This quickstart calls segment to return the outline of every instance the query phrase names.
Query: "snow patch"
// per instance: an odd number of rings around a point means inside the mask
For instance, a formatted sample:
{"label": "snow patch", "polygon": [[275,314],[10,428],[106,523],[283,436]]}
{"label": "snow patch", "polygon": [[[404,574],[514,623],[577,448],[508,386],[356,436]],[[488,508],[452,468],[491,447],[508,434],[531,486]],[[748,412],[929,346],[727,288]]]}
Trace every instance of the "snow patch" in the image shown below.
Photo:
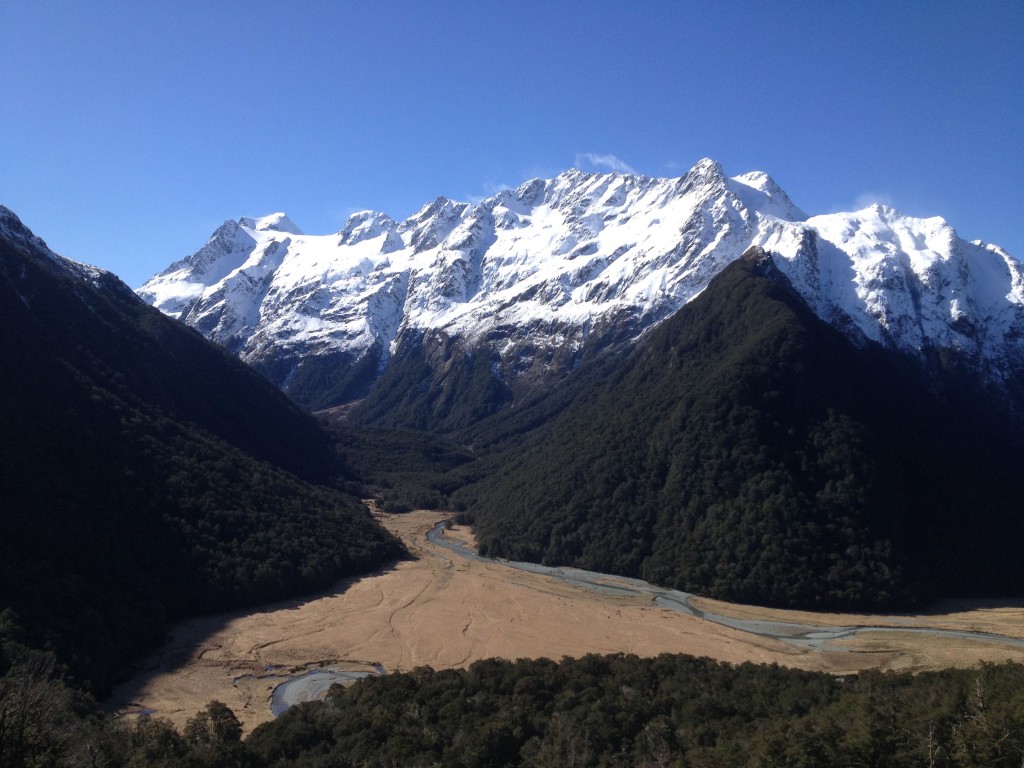
{"label": "snow patch", "polygon": [[257,218],[243,217],[239,219],[239,224],[245,228],[257,232],[277,232],[295,235],[303,235],[302,231],[297,227],[285,213],[280,212]]}

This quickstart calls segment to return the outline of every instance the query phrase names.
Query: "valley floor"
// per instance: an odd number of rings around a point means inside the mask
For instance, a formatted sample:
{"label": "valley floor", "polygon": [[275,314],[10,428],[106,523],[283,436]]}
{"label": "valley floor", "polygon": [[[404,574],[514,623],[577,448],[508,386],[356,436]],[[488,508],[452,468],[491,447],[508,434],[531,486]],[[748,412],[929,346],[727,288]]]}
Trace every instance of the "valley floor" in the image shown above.
{"label": "valley floor", "polygon": [[[135,678],[116,689],[111,705],[121,712],[149,712],[180,725],[215,698],[234,710],[247,730],[272,718],[270,703],[275,687],[309,670],[322,667],[360,672],[408,670],[419,665],[440,668],[464,667],[481,658],[552,658],[621,652],[650,656],[665,652],[705,656],[728,662],[754,661],[843,674],[869,668],[914,670],[971,665],[981,661],[1024,660],[1024,634],[1024,604],[948,604],[931,613],[912,616],[879,616],[824,614],[766,609],[692,598],[689,603],[717,621],[656,606],[651,596],[602,594],[543,575],[466,557],[427,541],[426,532],[448,515],[424,511],[381,517],[385,526],[402,539],[416,559],[340,586],[337,591],[303,601],[280,603],[260,610],[209,617],[177,625],[168,643]],[[811,648],[719,624],[722,619],[764,622],[767,629],[781,622],[827,627],[911,627],[999,634],[1005,638],[976,639],[925,632],[864,631]],[[472,535],[467,529],[454,527],[446,535],[472,545]]]}

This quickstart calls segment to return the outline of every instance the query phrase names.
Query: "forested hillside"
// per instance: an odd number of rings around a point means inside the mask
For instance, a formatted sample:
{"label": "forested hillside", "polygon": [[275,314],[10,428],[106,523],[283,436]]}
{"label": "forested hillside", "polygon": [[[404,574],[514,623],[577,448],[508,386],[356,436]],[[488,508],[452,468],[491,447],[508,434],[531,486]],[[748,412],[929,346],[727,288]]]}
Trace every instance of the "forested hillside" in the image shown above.
{"label": "forested hillside", "polygon": [[672,654],[649,659],[621,655],[561,660],[483,660],[464,670],[415,669],[410,672],[366,679],[332,693],[327,702],[302,703],[247,735],[229,708],[213,701],[179,730],[162,718],[116,719],[98,713],[81,696],[47,677],[44,660],[7,639],[0,625],[0,727],[0,740],[0,765],[46,765],[55,768],[90,765],[96,768],[178,766],[197,768],[304,766],[463,766],[473,768],[592,766],[599,768],[674,766],[689,768],[772,768],[784,766],[877,766],[887,768],[1018,768],[1024,751],[1024,669],[1011,663],[914,675],[870,672],[844,678],[754,664],[731,665]]}
{"label": "forested hillside", "polygon": [[1024,562],[1017,554],[1024,539],[1024,518],[1014,480],[1022,455],[1019,444],[985,410],[984,398],[945,379],[926,380],[920,365],[870,345],[860,348],[814,314],[762,251],[727,266],[702,295],[653,332],[631,355],[582,368],[561,392],[465,433],[481,451],[505,448],[479,464],[484,479],[454,495],[476,527],[481,551],[491,555],[640,576],[656,583],[736,601],[817,608],[896,608],[935,595],[1017,595],[1024,580]]}
{"label": "forested hillside", "polygon": [[1024,672],[1015,664],[917,675],[870,673],[842,678],[750,664],[734,666],[683,656],[665,655],[652,659],[622,656],[530,661],[480,661],[465,670],[416,669],[409,673],[365,680],[335,694],[329,706],[316,703],[294,708],[275,722],[259,727],[246,744],[261,765],[315,766],[416,765],[507,766],[687,766],[693,768],[793,766],[973,766],[988,768],[1019,766],[1024,750]]}
{"label": "forested hillside", "polygon": [[53,647],[81,681],[104,691],[126,661],[160,641],[170,619],[323,589],[344,575],[366,570],[403,554],[400,546],[371,520],[365,508],[342,490],[352,477],[322,429],[261,377],[195,333],[146,306],[112,275],[69,264],[51,253],[7,209],[0,209],[0,423],[0,609],[10,608],[29,645]]}

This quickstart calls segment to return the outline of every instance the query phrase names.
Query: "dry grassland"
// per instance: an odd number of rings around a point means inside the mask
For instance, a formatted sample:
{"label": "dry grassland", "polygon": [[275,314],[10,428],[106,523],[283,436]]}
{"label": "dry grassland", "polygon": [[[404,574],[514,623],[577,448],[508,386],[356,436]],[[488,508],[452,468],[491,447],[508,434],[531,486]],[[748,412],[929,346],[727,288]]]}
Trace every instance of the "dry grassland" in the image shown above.
{"label": "dry grassland", "polygon": [[[274,687],[309,667],[327,664],[359,670],[378,664],[390,672],[426,665],[436,668],[459,668],[486,657],[557,659],[589,653],[627,652],[647,657],[665,652],[705,656],[728,662],[755,661],[842,674],[868,668],[918,669],[971,665],[981,661],[1024,660],[1024,650],[1007,645],[906,633],[873,633],[837,643],[823,651],[811,651],[654,606],[648,597],[611,597],[497,564],[468,560],[427,542],[424,533],[446,515],[432,511],[382,517],[384,525],[403,540],[417,559],[343,585],[340,590],[319,597],[187,622],[176,627],[166,647],[146,664],[146,669],[116,691],[111,704],[122,712],[151,711],[180,725],[214,698],[234,709],[247,730],[271,718],[269,703]],[[734,617],[822,625],[919,626],[992,632],[1024,638],[1024,606],[949,606],[946,612],[904,617],[819,614],[763,609],[694,598],[693,604],[708,612]],[[448,534],[471,543],[469,531],[454,527]]]}

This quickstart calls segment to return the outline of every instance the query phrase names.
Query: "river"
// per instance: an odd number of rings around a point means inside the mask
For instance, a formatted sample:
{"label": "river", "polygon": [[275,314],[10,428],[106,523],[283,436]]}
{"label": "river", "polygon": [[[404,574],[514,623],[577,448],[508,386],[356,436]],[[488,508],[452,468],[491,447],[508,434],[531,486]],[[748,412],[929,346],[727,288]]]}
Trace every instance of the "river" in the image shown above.
{"label": "river", "polygon": [[[511,569],[539,575],[600,595],[611,597],[639,597],[650,600],[654,606],[686,614],[761,638],[779,641],[804,650],[838,652],[849,650],[849,643],[859,635],[870,633],[924,634],[930,637],[956,639],[996,644],[1024,650],[1024,639],[995,633],[906,625],[892,626],[865,624],[842,626],[827,626],[792,622],[740,618],[702,610],[693,604],[694,594],[660,587],[639,579],[616,576],[568,567],[554,567],[522,562],[482,557],[476,551],[445,535],[446,521],[441,521],[428,531],[426,537],[431,544],[449,551],[461,558],[494,564]],[[275,717],[296,703],[323,698],[332,685],[350,683],[375,672],[356,672],[330,666],[314,668],[280,684],[274,689],[271,706]],[[375,674],[385,674],[384,668],[377,666]]]}
{"label": "river", "polygon": [[551,577],[560,581],[601,594],[621,596],[650,596],[656,606],[677,611],[764,638],[782,641],[800,647],[822,652],[829,643],[829,650],[837,650],[836,643],[851,639],[862,633],[923,633],[933,636],[996,643],[1024,649],[1024,639],[991,633],[944,629],[919,626],[879,626],[875,625],[823,626],[736,618],[703,611],[693,606],[691,593],[659,587],[639,579],[615,576],[568,567],[555,567],[523,562],[484,558],[476,552],[444,535],[446,524],[443,520],[426,534],[429,541],[462,557],[501,564],[511,568]]}

